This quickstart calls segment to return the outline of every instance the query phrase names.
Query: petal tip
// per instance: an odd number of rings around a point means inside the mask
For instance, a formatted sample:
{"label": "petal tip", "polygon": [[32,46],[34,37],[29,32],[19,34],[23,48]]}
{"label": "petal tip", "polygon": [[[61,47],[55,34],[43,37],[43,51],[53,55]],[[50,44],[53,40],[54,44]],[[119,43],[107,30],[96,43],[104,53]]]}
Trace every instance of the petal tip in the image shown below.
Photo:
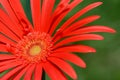
{"label": "petal tip", "polygon": [[88,51],[91,52],[95,53],[97,51],[95,49],[92,49]]}
{"label": "petal tip", "polygon": [[117,31],[115,29],[107,27],[108,28],[108,32],[111,33],[116,33]]}
{"label": "petal tip", "polygon": [[104,40],[104,37],[100,36],[102,37],[98,40]]}
{"label": "petal tip", "polygon": [[112,29],[111,28],[111,33],[116,33],[116,30]]}
{"label": "petal tip", "polygon": [[98,19],[102,17],[100,15],[96,15],[97,20]]}
{"label": "petal tip", "polygon": [[77,75],[74,75],[73,79],[76,80],[78,79]]}
{"label": "petal tip", "polygon": [[86,68],[87,67],[85,62],[81,67],[82,68]]}
{"label": "petal tip", "polygon": [[95,2],[99,5],[102,5],[104,3],[102,2]]}

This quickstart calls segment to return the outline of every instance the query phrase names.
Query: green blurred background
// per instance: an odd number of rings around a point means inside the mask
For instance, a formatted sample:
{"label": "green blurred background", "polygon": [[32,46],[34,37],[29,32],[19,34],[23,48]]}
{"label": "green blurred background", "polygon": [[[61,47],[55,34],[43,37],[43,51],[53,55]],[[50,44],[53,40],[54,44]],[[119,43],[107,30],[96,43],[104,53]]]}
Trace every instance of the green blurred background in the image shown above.
{"label": "green blurred background", "polygon": [[[87,68],[85,69],[80,68],[72,64],[71,64],[74,68],[76,71],[78,76],[78,80],[120,80],[120,40],[120,20],[120,0],[84,0],[81,4],[76,7],[71,13],[66,16],[66,18],[60,23],[62,24],[71,16],[76,12],[78,11],[89,4],[98,1],[102,1],[103,3],[103,5],[102,5],[82,16],[82,18],[87,16],[96,14],[101,15],[101,19],[98,20],[90,24],[90,25],[99,24],[112,27],[113,28],[118,32],[116,34],[102,33],[97,33],[102,35],[106,38],[102,41],[88,41],[80,42],[80,43],[92,46],[92,47],[96,48],[97,52],[96,53],[84,54],[79,54],[79,56],[83,58],[83,59],[86,63],[87,64]],[[21,0],[22,3],[24,7],[26,13],[30,21],[32,22],[30,10],[29,0]],[[57,1],[56,3],[60,2],[58,1],[60,0],[56,0]],[[47,80],[49,80],[47,76],[46,79]],[[69,78],[69,80],[73,80],[71,79]]]}
{"label": "green blurred background", "polygon": [[[79,5],[69,14],[64,19],[61,24],[65,21],[76,12],[78,11],[89,4],[98,1],[102,1],[103,3],[103,5],[102,5],[82,16],[82,18],[87,16],[96,14],[101,15],[101,19],[98,20],[90,24],[90,25],[99,24],[112,27],[113,28],[117,30],[117,32],[116,34],[102,33],[98,33],[104,36],[106,38],[102,41],[85,41],[81,43],[83,43],[91,46],[95,48],[96,48],[97,52],[94,54],[95,53],[85,54],[79,54],[79,56],[83,58],[85,61],[87,65],[87,68],[85,69],[80,68],[72,64],[72,65],[76,71],[78,76],[78,80],[120,80],[120,35],[119,37],[120,33],[120,0],[85,0]],[[30,21],[31,20],[32,22],[31,18],[30,9],[29,0],[21,0],[27,15]],[[59,0],[55,0],[57,1],[56,4],[60,1]],[[49,80],[48,77],[45,79]],[[71,79],[69,78],[69,80],[73,80]]]}

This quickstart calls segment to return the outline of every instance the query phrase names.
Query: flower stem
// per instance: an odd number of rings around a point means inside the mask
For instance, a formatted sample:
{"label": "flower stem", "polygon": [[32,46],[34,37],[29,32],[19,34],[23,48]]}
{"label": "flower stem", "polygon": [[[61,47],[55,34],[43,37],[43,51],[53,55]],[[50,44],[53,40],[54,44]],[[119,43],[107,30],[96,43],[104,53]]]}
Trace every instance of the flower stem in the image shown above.
{"label": "flower stem", "polygon": [[43,71],[42,78],[42,80],[45,80],[45,71]]}

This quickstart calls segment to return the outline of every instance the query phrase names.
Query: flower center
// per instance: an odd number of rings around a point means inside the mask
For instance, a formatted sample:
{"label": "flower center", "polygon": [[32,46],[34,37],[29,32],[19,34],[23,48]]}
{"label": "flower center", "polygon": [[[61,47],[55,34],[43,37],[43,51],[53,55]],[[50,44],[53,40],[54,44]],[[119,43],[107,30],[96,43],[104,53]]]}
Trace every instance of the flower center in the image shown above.
{"label": "flower center", "polygon": [[29,33],[26,37],[25,35],[24,38],[20,41],[19,42],[16,47],[16,52],[17,50],[16,54],[19,58],[25,60],[25,61],[34,62],[40,62],[42,60],[46,60],[47,57],[47,55],[48,57],[51,52],[51,48],[52,46],[51,41],[51,37],[47,34],[46,33],[32,32],[33,33]]}
{"label": "flower center", "polygon": [[35,45],[31,47],[29,51],[29,53],[31,56],[35,56],[40,54],[41,50],[41,47],[39,45]]}

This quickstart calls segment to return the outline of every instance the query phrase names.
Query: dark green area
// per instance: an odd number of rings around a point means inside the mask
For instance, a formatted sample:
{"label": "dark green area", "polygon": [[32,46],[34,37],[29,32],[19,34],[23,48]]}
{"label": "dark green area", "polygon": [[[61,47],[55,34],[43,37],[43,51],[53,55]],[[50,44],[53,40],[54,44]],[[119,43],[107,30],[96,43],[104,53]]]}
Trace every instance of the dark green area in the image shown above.
{"label": "dark green area", "polygon": [[[98,33],[104,36],[106,38],[102,41],[87,41],[83,42],[84,44],[89,45],[95,48],[96,48],[97,52],[96,53],[84,54],[76,53],[81,57],[84,59],[87,65],[87,68],[85,69],[80,68],[72,64],[72,65],[77,73],[78,77],[78,80],[120,80],[120,40],[119,42],[120,38],[120,0],[84,0],[81,4],[74,9],[70,14],[68,14],[61,24],[65,21],[72,15],[79,10],[91,3],[98,1],[102,1],[103,3],[103,5],[102,5],[82,16],[82,18],[86,16],[98,14],[99,15],[101,15],[101,19],[98,20],[90,24],[91,25],[99,24],[107,26],[111,26],[110,27],[115,29],[117,32],[116,34],[102,33]],[[30,11],[29,0],[21,0],[24,7],[26,13],[31,22],[32,22],[31,15]],[[73,79],[68,79],[71,80]],[[48,79],[47,77],[46,79]]]}

